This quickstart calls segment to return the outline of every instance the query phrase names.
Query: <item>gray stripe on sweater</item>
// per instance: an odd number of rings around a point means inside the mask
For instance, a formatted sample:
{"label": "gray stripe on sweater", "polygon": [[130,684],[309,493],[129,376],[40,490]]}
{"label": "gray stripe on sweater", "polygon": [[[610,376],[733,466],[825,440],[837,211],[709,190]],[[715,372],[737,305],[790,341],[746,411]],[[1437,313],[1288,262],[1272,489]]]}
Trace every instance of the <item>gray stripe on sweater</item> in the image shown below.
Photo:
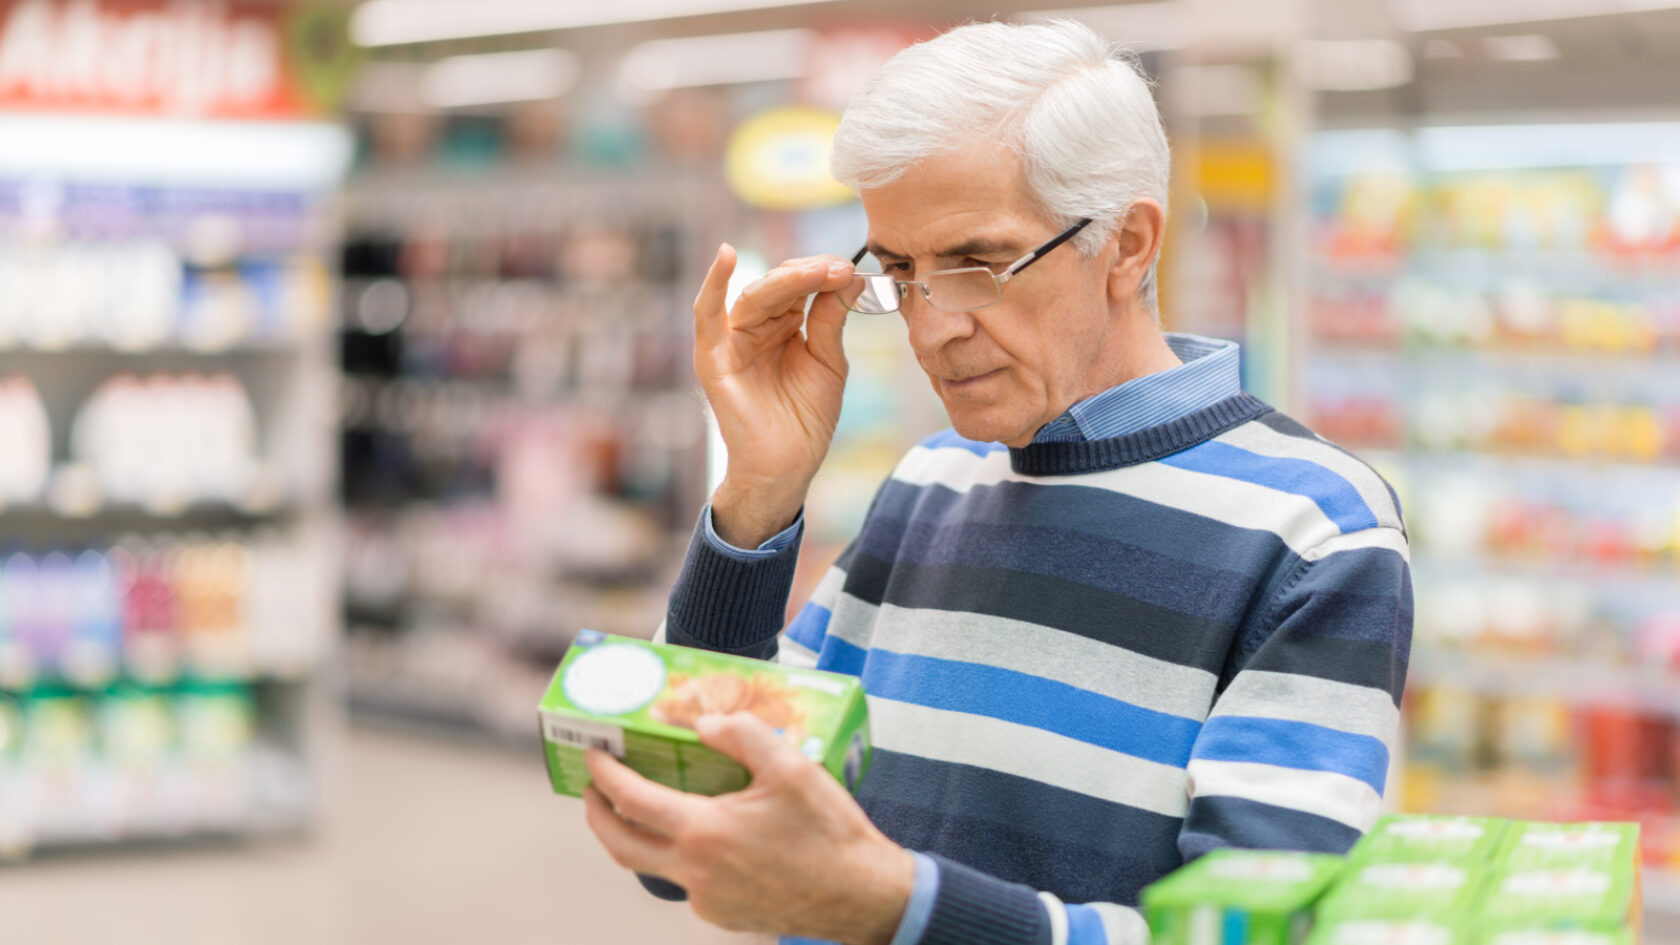
{"label": "gray stripe on sweater", "polygon": [[1154,658],[1054,628],[978,613],[905,608],[887,603],[878,607],[843,592],[831,617],[828,632],[859,648],[875,647],[905,654],[982,664],[1053,680],[1158,712],[1201,721],[1209,710],[1217,681],[1213,673]]}

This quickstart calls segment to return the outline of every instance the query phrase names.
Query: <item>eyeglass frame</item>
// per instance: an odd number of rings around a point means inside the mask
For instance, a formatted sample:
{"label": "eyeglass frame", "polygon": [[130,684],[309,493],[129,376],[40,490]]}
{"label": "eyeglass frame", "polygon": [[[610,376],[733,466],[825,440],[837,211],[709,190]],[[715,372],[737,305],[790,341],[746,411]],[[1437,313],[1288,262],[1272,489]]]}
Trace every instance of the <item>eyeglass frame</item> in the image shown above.
{"label": "eyeglass frame", "polygon": [[[1093,218],[1080,219],[1069,227],[1008,265],[1000,272],[994,272],[987,266],[961,267],[931,272],[916,280],[893,280],[897,289],[898,304],[894,309],[884,312],[863,312],[846,305],[848,311],[868,315],[885,315],[901,312],[910,286],[918,286],[925,301],[934,308],[940,308],[932,302],[930,288],[924,280],[936,276],[970,272],[984,272],[993,279],[997,290],[997,298],[990,302],[961,310],[970,311],[988,307],[1001,301],[1003,288],[1013,277],[1075,235],[1092,222]],[[850,260],[855,268],[868,253],[867,245],[858,250]],[[859,273],[855,276],[885,276],[885,273]]]}

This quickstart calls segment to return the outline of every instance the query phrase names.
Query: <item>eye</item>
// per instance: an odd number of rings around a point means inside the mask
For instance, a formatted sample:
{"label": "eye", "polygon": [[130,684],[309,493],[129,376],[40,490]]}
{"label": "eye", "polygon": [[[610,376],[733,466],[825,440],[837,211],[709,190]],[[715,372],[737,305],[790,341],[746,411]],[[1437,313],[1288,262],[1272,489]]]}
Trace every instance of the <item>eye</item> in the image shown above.
{"label": "eye", "polygon": [[912,267],[907,263],[901,262],[887,263],[883,268],[883,272],[893,274],[906,274],[910,272]]}

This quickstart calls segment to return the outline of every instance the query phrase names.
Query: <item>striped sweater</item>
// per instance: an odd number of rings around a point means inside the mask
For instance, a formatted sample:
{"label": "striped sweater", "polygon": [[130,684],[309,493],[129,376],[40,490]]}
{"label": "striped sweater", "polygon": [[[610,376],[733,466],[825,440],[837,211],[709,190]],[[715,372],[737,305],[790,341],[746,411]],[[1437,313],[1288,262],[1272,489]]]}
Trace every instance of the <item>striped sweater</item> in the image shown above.
{"label": "striped sweater", "polygon": [[858,800],[884,834],[938,863],[938,892],[921,942],[1080,945],[1147,940],[1134,907],[1143,885],[1219,845],[1344,851],[1377,816],[1397,724],[1413,620],[1407,545],[1394,493],[1368,467],[1255,398],[1243,393],[1176,420],[1119,437],[1081,442],[1036,442],[1020,449],[968,441],[947,430],[910,450],[877,494],[859,534],[784,633],[781,627],[795,552],[749,560],[728,557],[697,536],[671,599],[665,633],[668,641],[859,675],[867,691],[876,755]]}

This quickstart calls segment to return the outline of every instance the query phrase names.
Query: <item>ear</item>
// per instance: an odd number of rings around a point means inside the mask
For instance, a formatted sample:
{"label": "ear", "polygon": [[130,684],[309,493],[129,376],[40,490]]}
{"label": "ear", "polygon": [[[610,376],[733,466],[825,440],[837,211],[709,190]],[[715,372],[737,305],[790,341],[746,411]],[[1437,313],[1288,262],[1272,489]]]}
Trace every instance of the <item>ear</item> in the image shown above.
{"label": "ear", "polygon": [[1116,253],[1113,264],[1109,271],[1108,289],[1111,300],[1132,302],[1162,246],[1167,215],[1159,203],[1151,198],[1140,198],[1131,207],[1110,236],[1110,251]]}

